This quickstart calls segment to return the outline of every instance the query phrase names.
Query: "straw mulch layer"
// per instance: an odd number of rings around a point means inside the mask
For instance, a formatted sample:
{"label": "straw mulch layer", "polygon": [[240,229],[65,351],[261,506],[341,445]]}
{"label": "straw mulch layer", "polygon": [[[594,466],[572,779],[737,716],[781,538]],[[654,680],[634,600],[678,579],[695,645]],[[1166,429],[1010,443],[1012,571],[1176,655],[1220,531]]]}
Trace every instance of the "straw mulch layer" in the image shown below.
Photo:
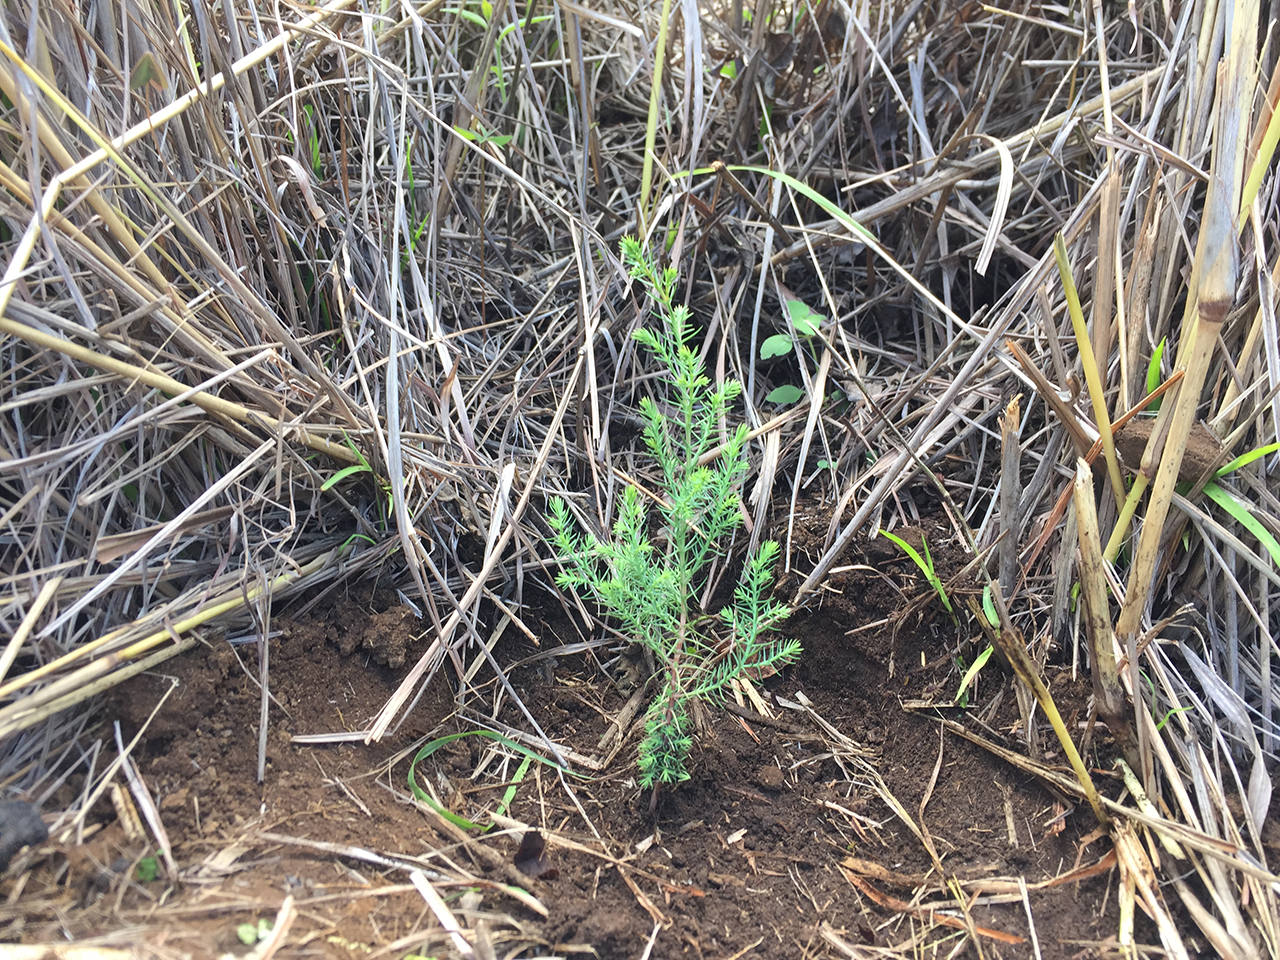
{"label": "straw mulch layer", "polygon": [[[653,922],[645,937],[531,920],[566,895],[513,870],[499,840],[457,826],[413,851],[385,835],[374,852],[413,881],[413,923],[362,943],[496,957],[595,947],[601,956],[735,955],[673,935],[656,850],[696,862],[673,845],[693,803],[727,785],[773,799],[753,777],[771,763],[857,837],[797,854],[832,883],[827,898],[789,867],[787,950],[819,957],[994,950],[973,914],[974,877],[930,831],[949,748],[1011,790],[1001,806],[1041,824],[1069,822],[1059,863],[990,862],[1035,927],[1025,889],[1094,861],[1105,874],[1095,906],[1119,948],[1246,958],[1280,954],[1271,806],[1280,597],[1276,184],[1269,165],[1280,131],[1275,46],[1258,4],[1134,4],[1124,8],[955,4],[518,5],[465,2],[324,7],[88,2],[72,5],[7,4],[0,16],[0,352],[0,783],[41,810],[53,839],[18,855],[5,878],[10,939],[135,938],[137,867],[107,877],[115,913],[70,892],[72,861],[98,831],[120,850],[156,851],[165,929],[193,931],[202,882],[230,888],[164,827],[181,807],[152,761],[181,738],[155,731],[126,696],[174,670],[181,679],[154,725],[204,681],[212,700],[188,717],[193,730],[238,688],[243,712],[205,732],[235,743],[234,782],[262,782],[258,806],[213,817],[259,844],[286,733],[344,733],[352,757],[375,771],[405,737],[486,728],[569,765],[583,780],[534,763],[507,805],[503,787],[442,798],[471,820],[508,817],[585,856]],[[664,389],[630,335],[650,314],[617,258],[627,233],[676,266],[712,377],[738,380],[751,437],[743,533],[723,565],[731,569],[766,536],[784,545],[779,596],[801,609],[790,625],[810,651],[792,674],[740,692],[742,725],[713,710],[698,750],[724,749],[755,768],[703,762],[700,783],[666,794],[654,820],[632,785],[638,697],[616,692],[630,654],[584,602],[556,590],[544,506],[557,493],[604,531],[626,484],[658,492],[661,478],[640,451],[639,401]],[[291,693],[291,629],[321,630],[393,685],[350,716],[293,728],[283,698],[331,698],[364,670],[335,660]],[[298,947],[307,891],[254,889],[255,910],[280,914],[259,953]],[[927,578],[874,535],[878,528],[927,534],[952,614]],[[522,755],[504,744],[499,765],[478,747],[445,778],[508,783]],[[894,750],[928,734],[932,762],[895,781]],[[553,705],[578,684],[595,723],[569,729]],[[882,882],[842,862],[851,855],[912,880],[885,901]],[[500,918],[454,893],[502,883]],[[766,757],[741,738],[762,724],[788,750]],[[687,879],[718,903],[747,893]],[[502,950],[486,940],[503,923],[521,935]],[[866,752],[864,734],[913,729]],[[614,817],[599,827],[584,796]],[[644,876],[616,863],[647,856]]]}

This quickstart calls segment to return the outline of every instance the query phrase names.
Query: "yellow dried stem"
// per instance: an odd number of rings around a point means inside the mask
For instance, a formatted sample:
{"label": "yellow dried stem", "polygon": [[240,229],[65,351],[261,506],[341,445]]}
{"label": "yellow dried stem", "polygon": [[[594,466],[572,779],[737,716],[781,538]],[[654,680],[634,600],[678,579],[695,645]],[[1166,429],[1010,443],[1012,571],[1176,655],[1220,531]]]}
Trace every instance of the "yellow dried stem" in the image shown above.
{"label": "yellow dried stem", "polygon": [[650,226],[648,205],[652,184],[656,144],[656,136],[662,92],[662,82],[668,26],[671,15],[671,0],[663,0],[657,42],[654,51],[653,79],[647,120],[640,189],[637,212],[637,221],[642,235],[646,235]]}
{"label": "yellow dried stem", "polygon": [[[233,610],[244,607],[261,597],[274,595],[290,583],[322,569],[337,558],[338,550],[326,553],[304,565],[291,569],[269,581],[262,581],[249,588],[234,588],[219,598],[214,598],[189,617],[153,632],[122,649],[103,656],[0,709],[0,738],[8,737],[39,722],[47,713],[43,709],[56,701],[62,710],[78,701],[65,699],[105,674],[168,641],[179,644],[183,634]],[[113,631],[36,670],[31,671],[0,687],[0,697],[9,695],[127,634],[131,625]]]}
{"label": "yellow dried stem", "polygon": [[1123,508],[1125,489],[1116,454],[1110,419],[1106,404],[1104,387],[1073,278],[1064,241],[1061,234],[1056,234],[1054,244],[1054,251],[1068,306],[1068,310],[1076,338],[1090,398],[1105,453],[1111,485],[1118,509]]}
{"label": "yellow dried stem", "polygon": [[970,599],[969,604],[976,620],[981,625],[991,641],[1006,658],[1018,679],[1030,690],[1050,723],[1085,795],[1099,823],[1104,826],[1110,825],[1110,817],[1099,794],[1047,687],[1040,676],[1039,670],[1027,652],[1021,633],[1011,623],[998,584],[993,584],[992,597],[1000,622],[1000,627],[991,627],[986,615],[974,599]]}

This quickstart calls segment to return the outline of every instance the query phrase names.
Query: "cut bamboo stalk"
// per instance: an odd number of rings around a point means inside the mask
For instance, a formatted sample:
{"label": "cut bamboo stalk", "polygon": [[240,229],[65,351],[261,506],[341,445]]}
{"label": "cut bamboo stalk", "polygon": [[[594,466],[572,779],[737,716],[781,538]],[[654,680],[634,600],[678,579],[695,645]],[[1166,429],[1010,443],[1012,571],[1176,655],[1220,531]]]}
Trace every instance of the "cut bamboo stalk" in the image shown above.
{"label": "cut bamboo stalk", "polygon": [[1096,709],[1105,721],[1131,767],[1141,768],[1125,692],[1118,673],[1115,652],[1115,641],[1107,596],[1107,577],[1101,547],[1097,514],[1094,500],[1092,471],[1083,459],[1078,459],[1073,489],[1080,559],[1080,583],[1084,604],[1083,613],[1091,660],[1090,664]]}
{"label": "cut bamboo stalk", "polygon": [[1000,421],[1002,450],[1000,487],[1000,527],[1002,536],[999,558],[999,578],[1002,594],[1007,598],[1013,595],[1016,584],[1020,535],[1020,521],[1016,511],[1021,497],[1020,458],[1021,451],[1019,438],[1020,418],[1020,395],[1010,400]]}
{"label": "cut bamboo stalk", "polygon": [[1116,628],[1119,641],[1137,635],[1150,595],[1164,530],[1190,432],[1196,420],[1202,390],[1222,326],[1234,300],[1239,269],[1238,231],[1235,216],[1240,190],[1244,100],[1246,63],[1256,48],[1257,4],[1248,0],[1238,0],[1231,18],[1233,32],[1218,92],[1217,125],[1214,138],[1214,158],[1204,208],[1204,218],[1188,283],[1187,301],[1182,324],[1184,334],[1178,350],[1178,365],[1186,371],[1174,405],[1164,404],[1143,459],[1144,475],[1155,457],[1162,425],[1167,424],[1168,435],[1163,447]]}

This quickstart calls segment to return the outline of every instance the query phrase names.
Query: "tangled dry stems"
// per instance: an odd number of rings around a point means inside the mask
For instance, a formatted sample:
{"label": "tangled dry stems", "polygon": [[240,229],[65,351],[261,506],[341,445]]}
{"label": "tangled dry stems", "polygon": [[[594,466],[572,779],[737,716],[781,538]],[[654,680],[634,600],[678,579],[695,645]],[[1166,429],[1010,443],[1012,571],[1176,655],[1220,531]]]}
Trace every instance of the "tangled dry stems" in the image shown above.
{"label": "tangled dry stems", "polygon": [[[427,3],[362,13],[348,0],[313,9],[85,2],[68,8],[9,3],[0,22],[3,110],[0,443],[0,615],[8,635],[0,684],[4,782],[43,797],[81,760],[92,695],[204,639],[251,630],[268,633],[272,603],[387,570],[432,627],[430,650],[370,732],[384,732],[443,663],[460,658],[491,608],[516,627],[529,576],[550,590],[541,507],[549,495],[589,489],[605,530],[623,483],[651,484],[631,442],[639,399],[652,389],[629,334],[639,317],[616,254],[617,238],[635,229],[656,9],[626,5],[534,11]],[[703,322],[712,369],[742,381],[753,438],[754,535],[803,495],[831,506],[831,534],[822,557],[796,555],[784,530],[784,562],[810,598],[850,539],[921,509],[920,470],[938,471],[976,545],[1013,553],[1015,582],[1002,584],[1012,621],[1042,659],[1051,643],[1079,658],[1070,596],[1076,532],[1064,491],[1095,435],[1050,250],[1055,232],[1066,238],[1113,416],[1137,405],[1156,344],[1190,342],[1179,318],[1214,190],[1237,191],[1266,143],[1275,53],[1252,75],[1256,36],[1227,38],[1229,96],[1215,82],[1227,7],[1136,5],[1108,20],[1060,7],[1011,12],[970,4],[935,8],[917,0],[888,6],[832,4],[711,8],[672,19],[651,237],[684,266],[683,295]],[[1279,577],[1258,539],[1194,493],[1169,489],[1173,511],[1151,580],[1160,592],[1130,615],[1130,685],[1143,746],[1139,777],[1181,823],[1233,849],[1190,854],[1214,907],[1177,888],[1207,938],[1228,956],[1277,951],[1276,899],[1257,832],[1270,802]],[[1275,441],[1280,373],[1274,308],[1275,180],[1266,179],[1242,221],[1240,270],[1191,405],[1227,443],[1219,461]],[[759,343],[787,323],[783,302],[796,297],[831,319],[818,340],[783,362],[759,362]],[[1238,470],[1233,489],[1269,532],[1280,531],[1273,455]],[[784,171],[835,202],[876,238],[873,245],[782,182],[745,169],[685,175],[718,159]],[[1001,471],[998,417],[1021,393],[1020,459]],[[808,400],[783,412],[761,400],[779,382],[800,384]],[[1225,132],[1239,137],[1235,170],[1213,166]],[[371,468],[322,491],[339,468],[364,461]],[[1258,15],[1237,4],[1234,29]]]}

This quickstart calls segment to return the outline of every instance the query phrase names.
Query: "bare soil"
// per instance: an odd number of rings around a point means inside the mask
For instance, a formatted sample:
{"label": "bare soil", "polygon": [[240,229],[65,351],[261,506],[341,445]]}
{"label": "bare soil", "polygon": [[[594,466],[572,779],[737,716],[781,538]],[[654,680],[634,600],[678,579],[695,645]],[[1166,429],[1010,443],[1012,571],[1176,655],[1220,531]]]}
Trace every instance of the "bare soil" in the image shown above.
{"label": "bare soil", "polygon": [[[802,713],[775,705],[771,722],[746,709],[712,709],[692,755],[692,781],[662,794],[655,815],[635,782],[634,736],[604,773],[591,780],[562,780],[536,764],[518,790],[509,815],[547,832],[546,874],[523,883],[548,909],[544,919],[498,886],[523,879],[512,865],[521,830],[484,838],[488,860],[461,846],[439,818],[407,796],[405,750],[428,736],[475,728],[454,712],[453,693],[441,672],[401,729],[377,744],[298,745],[295,735],[359,730],[374,715],[427,643],[423,626],[385,593],[351,592],[299,621],[276,616],[271,651],[271,709],[265,780],[256,783],[259,695],[255,649],[218,641],[116,689],[108,706],[128,737],[145,730],[133,756],[158,805],[183,879],[138,882],[135,863],[155,846],[135,837],[106,800],[95,809],[85,845],[54,842],[27,855],[21,912],[9,907],[10,935],[40,942],[136,926],[138,942],[196,958],[243,951],[236,925],[271,916],[289,893],[299,910],[283,956],[357,957],[414,954],[411,937],[436,923],[400,868],[301,843],[346,844],[385,857],[426,857],[437,851],[488,883],[480,903],[450,899],[468,918],[481,917],[498,956],[575,955],[589,946],[601,958],[698,958],[845,956],[822,933],[856,947],[900,946],[917,936],[930,955],[946,956],[976,927],[983,957],[1032,957],[1056,958],[1101,956],[1118,926],[1113,872],[1038,890],[1035,885],[1104,855],[1087,808],[1073,809],[1032,778],[939,726],[939,716],[966,721],[998,695],[1003,701],[984,723],[985,735],[1019,747],[1017,707],[1009,681],[991,663],[970,711],[907,709],[914,702],[950,703],[971,650],[901,556],[875,546],[833,574],[819,603],[794,615],[787,628],[804,643],[804,658],[791,672],[764,682],[765,696],[794,703],[803,693],[821,717],[857,744],[924,837],[917,836],[850,765],[833,758],[816,724]],[[556,741],[589,756],[626,700],[592,660],[578,654],[543,659],[510,671],[514,689]],[[425,775],[460,814],[492,809],[514,767],[470,780],[488,744],[471,738],[449,744],[423,763]],[[1032,888],[1023,898],[1013,880],[941,919],[920,906],[944,898],[925,842],[931,842],[948,875],[963,880],[1021,878]],[[555,599],[523,612],[545,649],[578,639]],[[1083,724],[1088,690],[1063,667],[1049,666],[1052,689],[1063,711]],[[928,526],[929,544],[944,575],[964,563],[940,527]],[[498,646],[498,659],[512,664],[538,651],[523,636]],[[507,696],[500,719],[517,728],[527,726]],[[971,941],[959,955],[979,956]]]}

